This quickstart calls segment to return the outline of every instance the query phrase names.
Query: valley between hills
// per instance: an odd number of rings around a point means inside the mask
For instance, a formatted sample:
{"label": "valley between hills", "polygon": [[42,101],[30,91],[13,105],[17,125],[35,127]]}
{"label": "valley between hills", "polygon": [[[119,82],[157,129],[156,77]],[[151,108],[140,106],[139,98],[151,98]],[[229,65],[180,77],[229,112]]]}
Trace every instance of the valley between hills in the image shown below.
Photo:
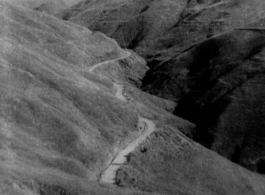
{"label": "valley between hills", "polygon": [[230,0],[64,0],[58,1],[46,0],[0,0],[0,195],[195,195],[265,195],[264,119],[265,114],[264,99],[264,54],[265,42],[264,17],[265,3],[261,0],[246,1]]}

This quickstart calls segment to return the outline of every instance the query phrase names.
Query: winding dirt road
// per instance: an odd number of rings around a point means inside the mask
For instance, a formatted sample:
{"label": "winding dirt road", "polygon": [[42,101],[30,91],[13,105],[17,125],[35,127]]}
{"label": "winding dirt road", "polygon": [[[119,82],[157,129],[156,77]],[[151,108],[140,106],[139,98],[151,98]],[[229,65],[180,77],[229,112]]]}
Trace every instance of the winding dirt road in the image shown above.
{"label": "winding dirt road", "polygon": [[134,151],[136,147],[138,147],[142,142],[146,140],[147,136],[148,138],[150,134],[155,131],[155,124],[151,121],[147,119],[140,117],[139,118],[139,122],[138,127],[140,130],[143,129],[141,135],[127,145],[120,151],[119,151],[113,159],[109,166],[102,172],[99,182],[104,183],[114,184],[115,182],[116,174],[118,170],[123,164],[127,162],[127,160],[126,156],[130,153]]}
{"label": "winding dirt road", "polygon": [[[129,143],[115,155],[111,162],[105,170],[101,173],[100,177],[99,182],[104,183],[114,184],[115,182],[116,175],[118,170],[123,164],[127,162],[127,155],[134,151],[136,147],[138,147],[141,143],[145,141],[148,136],[150,136],[151,133],[155,131],[155,124],[150,120],[143,118],[139,116],[138,128],[141,133],[138,137]],[[92,72],[97,68],[101,66],[109,63],[112,62],[129,57],[132,54],[128,51],[126,51],[127,53],[126,55],[119,58],[99,63],[89,68],[89,71]],[[126,99],[123,95],[123,85],[114,82],[113,84],[116,89],[115,96],[121,100],[126,101]]]}
{"label": "winding dirt road", "polygon": [[132,54],[128,51],[126,51],[126,55],[119,58],[114,59],[102,62],[94,65],[88,69],[91,73],[92,72],[99,67],[105,64],[109,64],[108,63],[123,59],[127,58]]}
{"label": "winding dirt road", "polygon": [[[88,69],[91,73],[92,72],[97,68],[103,65],[107,64],[111,62],[118,61],[118,60],[128,58],[131,54],[131,52],[127,51],[126,50],[126,55],[119,58],[118,58],[111,60],[105,61],[94,65]],[[121,100],[126,101],[126,99],[123,95],[123,86],[120,84],[114,82],[113,85],[115,86],[112,86],[116,89],[115,96]]]}

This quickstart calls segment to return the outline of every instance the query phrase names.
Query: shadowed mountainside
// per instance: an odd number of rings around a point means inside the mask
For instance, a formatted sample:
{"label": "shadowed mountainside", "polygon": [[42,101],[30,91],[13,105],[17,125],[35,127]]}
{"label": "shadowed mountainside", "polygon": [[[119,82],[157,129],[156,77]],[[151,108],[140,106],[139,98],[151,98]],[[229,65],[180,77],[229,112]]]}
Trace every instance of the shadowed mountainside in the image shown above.
{"label": "shadowed mountainside", "polygon": [[[132,103],[124,103],[115,96],[115,78],[105,76],[89,71],[91,67],[103,62],[107,65],[115,65],[117,75],[113,69],[112,74],[120,78],[120,83],[126,82],[137,83],[147,69],[144,60],[135,54],[127,56],[127,52],[121,49],[116,42],[99,33],[94,33],[83,27],[71,23],[65,22],[51,16],[22,7],[11,5],[5,1],[0,1],[0,21],[1,25],[0,34],[1,45],[0,54],[1,67],[0,104],[0,173],[1,194],[38,194],[42,195],[61,194],[149,194],[142,192],[133,191],[122,189],[102,188],[97,182],[99,175],[118,150],[136,137],[139,132],[137,128],[138,113],[153,118],[158,118],[159,113],[164,113],[164,120],[172,120],[172,126],[179,126],[187,135],[192,126],[189,122],[179,119],[168,113],[165,109],[174,110],[174,103],[154,97],[148,101],[149,107],[141,106],[141,96],[138,97],[139,101],[132,97],[134,93],[142,94],[144,100],[145,95],[133,85],[127,84],[130,90]],[[124,70],[124,74],[118,73]]]}
{"label": "shadowed mountainside", "polygon": [[164,1],[152,0],[148,1],[132,0],[122,0],[118,1],[83,1],[76,5],[57,14],[57,17],[77,23],[94,30],[100,31],[115,39],[123,47],[132,49],[146,59],[150,68],[143,81],[142,89],[154,95],[176,102],[178,106],[173,113],[198,125],[193,136],[194,140],[215,151],[227,158],[255,172],[265,173],[264,154],[264,138],[265,138],[263,117],[265,112],[263,107],[264,65],[264,16],[265,2],[261,0],[246,1],[248,0],[186,0],[176,1],[168,0]]}
{"label": "shadowed mountainside", "polygon": [[151,93],[179,103],[174,113],[178,116],[189,120],[197,125],[197,129],[194,135],[194,140],[215,151],[229,159],[255,172],[264,173],[264,151],[265,147],[264,142],[265,137],[264,128],[264,81],[265,59],[264,60],[265,37],[265,30],[263,24],[262,19],[243,28],[231,31],[218,36],[213,37],[189,49],[173,59],[163,63],[145,79],[149,82],[144,88]]}

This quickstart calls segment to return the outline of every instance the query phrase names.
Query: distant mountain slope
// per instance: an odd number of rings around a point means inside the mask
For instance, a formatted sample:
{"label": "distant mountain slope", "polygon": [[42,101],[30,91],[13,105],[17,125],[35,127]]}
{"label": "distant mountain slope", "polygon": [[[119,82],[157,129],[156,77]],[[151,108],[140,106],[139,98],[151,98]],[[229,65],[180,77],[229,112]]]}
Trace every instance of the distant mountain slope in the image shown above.
{"label": "distant mountain slope", "polygon": [[111,37],[115,38],[122,47],[138,50],[143,56],[147,54],[145,50],[149,47],[149,42],[169,28],[170,26],[174,25],[180,16],[181,11],[186,5],[186,0],[177,1],[167,0],[163,1],[155,0],[149,0],[145,1],[135,0],[130,1],[126,0],[112,1],[109,0],[105,1],[83,1],[70,8],[63,11],[56,15],[60,18],[80,24],[89,28],[90,29],[100,31]]}
{"label": "distant mountain slope", "polygon": [[68,8],[81,1],[82,0],[5,0],[8,1],[10,3],[14,3],[28,7],[32,9],[35,9],[39,11],[45,11],[45,12],[53,14],[58,13],[58,12]]}
{"label": "distant mountain slope", "polygon": [[55,15],[60,18],[71,21],[75,23],[83,25],[92,30],[100,31],[116,40],[123,47],[132,49],[148,60],[150,67],[156,65],[162,61],[172,58],[188,47],[209,37],[232,29],[236,27],[240,27],[263,16],[263,11],[265,8],[265,2],[261,0],[246,1],[230,0],[222,0],[218,1],[214,0],[203,1],[189,0],[162,0],[148,0],[142,1],[138,0],[98,1],[85,1],[85,0]]}

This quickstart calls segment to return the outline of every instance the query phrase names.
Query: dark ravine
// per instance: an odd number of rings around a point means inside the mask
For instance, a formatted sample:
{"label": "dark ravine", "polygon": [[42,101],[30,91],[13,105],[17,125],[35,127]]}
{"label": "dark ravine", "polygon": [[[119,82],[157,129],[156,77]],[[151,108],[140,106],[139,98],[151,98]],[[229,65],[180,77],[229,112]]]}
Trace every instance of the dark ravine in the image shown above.
{"label": "dark ravine", "polygon": [[[175,108],[174,114],[190,121],[197,125],[197,129],[194,134],[193,139],[205,146],[216,151],[234,162],[242,165],[253,171],[259,171],[257,161],[263,158],[263,145],[261,140],[265,139],[263,133],[263,107],[258,108],[256,105],[261,104],[263,95],[259,91],[263,91],[263,78],[265,68],[264,63],[265,31],[258,26],[255,28],[246,28],[238,29],[213,37],[193,46],[175,58],[162,64],[155,70],[151,70],[144,81],[144,90],[149,92],[174,101],[179,105]],[[238,142],[233,139],[240,136]],[[248,124],[252,120],[253,125]],[[239,120],[243,124],[237,124]],[[259,139],[255,136],[259,133]]]}

